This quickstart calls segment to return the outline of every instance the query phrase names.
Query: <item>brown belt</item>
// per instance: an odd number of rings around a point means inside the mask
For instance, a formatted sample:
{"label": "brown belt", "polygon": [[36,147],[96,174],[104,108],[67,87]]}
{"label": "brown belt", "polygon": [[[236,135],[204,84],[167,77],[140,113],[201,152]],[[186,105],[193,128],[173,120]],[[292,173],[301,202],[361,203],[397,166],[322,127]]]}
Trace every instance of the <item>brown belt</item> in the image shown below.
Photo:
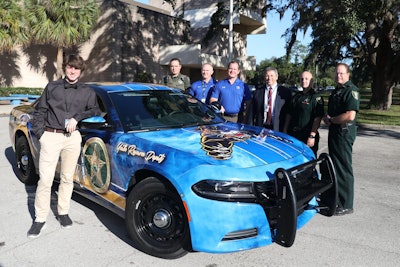
{"label": "brown belt", "polygon": [[63,134],[67,132],[64,130],[51,128],[49,127],[45,127],[45,131],[49,132],[58,133],[63,133]]}

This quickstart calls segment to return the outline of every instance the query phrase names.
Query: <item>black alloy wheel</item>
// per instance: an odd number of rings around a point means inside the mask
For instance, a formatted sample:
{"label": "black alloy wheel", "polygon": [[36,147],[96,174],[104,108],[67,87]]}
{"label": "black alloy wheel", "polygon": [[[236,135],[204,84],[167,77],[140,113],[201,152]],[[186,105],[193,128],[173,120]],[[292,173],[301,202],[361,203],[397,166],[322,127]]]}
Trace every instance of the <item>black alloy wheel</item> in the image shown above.
{"label": "black alloy wheel", "polygon": [[162,258],[173,259],[181,257],[187,254],[191,250],[190,233],[187,218],[183,204],[175,189],[154,177],[149,177],[138,183],[128,196],[126,208],[126,223],[128,231],[137,248],[147,254]]}
{"label": "black alloy wheel", "polygon": [[37,184],[39,177],[36,171],[34,164],[33,159],[29,145],[26,137],[22,136],[17,138],[15,146],[15,153],[17,168],[17,175],[21,182],[27,185],[33,185]]}

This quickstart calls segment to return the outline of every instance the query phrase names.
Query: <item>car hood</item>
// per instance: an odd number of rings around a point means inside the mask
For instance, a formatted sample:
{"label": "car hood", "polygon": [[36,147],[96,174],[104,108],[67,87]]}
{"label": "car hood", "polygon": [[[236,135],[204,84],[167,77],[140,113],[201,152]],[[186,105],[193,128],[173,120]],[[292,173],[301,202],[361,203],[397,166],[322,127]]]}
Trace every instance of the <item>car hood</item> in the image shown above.
{"label": "car hood", "polygon": [[140,139],[144,139],[153,144],[154,148],[158,146],[167,147],[168,155],[165,157],[170,157],[172,153],[174,157],[182,157],[183,162],[189,156],[193,161],[196,157],[199,164],[205,163],[215,165],[231,166],[237,168],[246,168],[259,166],[288,160],[305,153],[308,154],[304,144],[296,139],[282,133],[272,131],[262,128],[230,123],[223,124],[166,130],[136,133],[134,135]]}

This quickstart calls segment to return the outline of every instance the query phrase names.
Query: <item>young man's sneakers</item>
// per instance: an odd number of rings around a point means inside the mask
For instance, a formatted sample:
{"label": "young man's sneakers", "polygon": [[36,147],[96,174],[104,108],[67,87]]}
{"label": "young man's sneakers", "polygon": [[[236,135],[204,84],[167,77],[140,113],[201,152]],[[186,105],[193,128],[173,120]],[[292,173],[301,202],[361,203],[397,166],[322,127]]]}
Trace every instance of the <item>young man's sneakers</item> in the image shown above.
{"label": "young man's sneakers", "polygon": [[65,228],[69,228],[72,227],[73,222],[72,221],[68,215],[68,214],[64,215],[58,215],[58,218],[57,218],[61,225],[61,227]]}
{"label": "young man's sneakers", "polygon": [[39,236],[41,232],[41,230],[45,228],[45,222],[33,222],[33,223],[27,234],[28,237],[31,238],[35,238]]}
{"label": "young man's sneakers", "polygon": [[[44,222],[33,222],[33,223],[27,234],[28,238],[35,238],[41,235],[41,231],[45,229],[46,223]],[[68,228],[72,227],[73,222],[72,221],[68,215],[68,214],[64,215],[59,215],[57,218],[63,228]]]}

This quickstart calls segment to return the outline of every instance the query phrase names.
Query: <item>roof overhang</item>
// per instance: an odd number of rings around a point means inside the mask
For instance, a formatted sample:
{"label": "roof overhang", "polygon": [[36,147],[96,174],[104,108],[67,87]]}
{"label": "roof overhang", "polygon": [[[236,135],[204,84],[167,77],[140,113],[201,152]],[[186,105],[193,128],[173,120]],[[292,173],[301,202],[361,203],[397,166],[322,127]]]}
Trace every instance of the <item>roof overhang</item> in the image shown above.
{"label": "roof overhang", "polygon": [[[265,34],[266,32],[266,19],[264,18],[259,14],[253,11],[246,9],[245,10],[238,12],[234,12],[233,15],[233,25],[234,31],[243,33],[244,34]],[[222,25],[228,27],[229,25],[229,18],[228,18],[222,22]]]}
{"label": "roof overhang", "polygon": [[[179,58],[181,62],[182,66],[187,67],[200,68],[203,64],[208,63],[212,64],[215,69],[226,69],[228,62],[228,58],[209,54],[201,53],[201,44],[196,44],[192,45],[175,45],[160,47],[159,52],[159,61],[160,65],[169,65],[169,61],[173,58]],[[241,57],[237,59],[240,63],[242,69],[249,70],[256,70],[256,58],[252,56],[250,57]]]}

